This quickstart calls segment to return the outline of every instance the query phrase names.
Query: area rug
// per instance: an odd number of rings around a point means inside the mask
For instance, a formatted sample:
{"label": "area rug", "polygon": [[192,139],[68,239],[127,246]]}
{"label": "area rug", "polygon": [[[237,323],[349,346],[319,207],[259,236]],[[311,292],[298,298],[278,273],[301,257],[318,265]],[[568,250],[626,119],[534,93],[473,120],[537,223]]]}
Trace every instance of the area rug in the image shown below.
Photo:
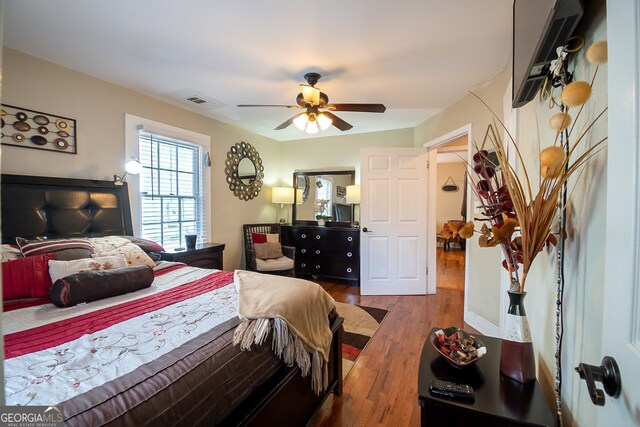
{"label": "area rug", "polygon": [[343,380],[352,368],[365,347],[377,330],[388,311],[383,309],[336,302],[336,309],[339,315],[344,318],[344,335],[342,348],[343,354]]}

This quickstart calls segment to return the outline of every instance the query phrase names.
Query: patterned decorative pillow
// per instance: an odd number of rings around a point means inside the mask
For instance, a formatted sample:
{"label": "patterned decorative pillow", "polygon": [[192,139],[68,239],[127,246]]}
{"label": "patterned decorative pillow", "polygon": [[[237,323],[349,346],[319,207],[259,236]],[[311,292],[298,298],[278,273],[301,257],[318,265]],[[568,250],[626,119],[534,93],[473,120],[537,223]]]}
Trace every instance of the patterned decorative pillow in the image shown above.
{"label": "patterned decorative pillow", "polygon": [[4,300],[9,300],[25,298],[35,298],[48,297],[49,291],[52,285],[48,272],[48,263],[52,256],[51,254],[44,254],[21,258],[6,262],[2,264],[2,291]]}
{"label": "patterned decorative pillow", "polygon": [[17,236],[16,242],[22,253],[25,257],[45,254],[46,253],[52,253],[54,259],[61,260],[71,260],[83,258],[90,258],[94,251],[93,247],[87,238],[56,239],[46,240],[28,240]]}
{"label": "patterned decorative pillow", "polygon": [[108,256],[82,259],[67,261],[61,261],[53,260],[49,261],[49,273],[52,283],[56,282],[59,279],[74,274],[85,271],[98,271],[109,270],[127,267],[127,261],[124,256],[120,255]]}
{"label": "patterned decorative pillow", "polygon": [[113,250],[131,243],[131,241],[124,237],[120,236],[106,236],[104,237],[88,238],[93,247],[96,256],[101,256],[102,253],[111,251]]}
{"label": "patterned decorative pillow", "polygon": [[93,256],[109,256],[120,255],[124,256],[129,267],[140,265],[146,265],[153,268],[156,264],[141,248],[125,239],[127,242],[126,244],[107,251],[97,253]]}
{"label": "patterned decorative pillow", "polygon": [[269,259],[275,259],[284,257],[282,250],[281,244],[277,242],[266,242],[262,243],[254,244],[254,248],[256,256],[256,258],[264,260]]}
{"label": "patterned decorative pillow", "polygon": [[23,257],[21,251],[17,248],[7,244],[2,244],[0,247],[0,256],[1,262],[4,262],[12,260]]}

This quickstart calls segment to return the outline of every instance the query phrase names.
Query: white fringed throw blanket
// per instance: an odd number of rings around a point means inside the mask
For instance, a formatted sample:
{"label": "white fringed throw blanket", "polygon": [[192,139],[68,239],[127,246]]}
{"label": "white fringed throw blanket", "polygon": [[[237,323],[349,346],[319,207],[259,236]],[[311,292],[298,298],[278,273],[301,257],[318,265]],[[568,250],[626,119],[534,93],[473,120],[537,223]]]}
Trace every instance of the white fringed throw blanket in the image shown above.
{"label": "white fringed throw blanket", "polygon": [[332,336],[327,314],[335,307],[335,301],[321,286],[306,280],[269,275],[241,270],[235,270],[234,280],[238,291],[238,315],[242,322],[237,328],[234,335],[234,345],[240,344],[242,350],[249,350],[253,343],[262,344],[273,329],[272,350],[290,367],[295,363],[300,369],[304,378],[311,370],[312,376],[312,388],[317,395],[328,387],[328,375],[327,366]]}

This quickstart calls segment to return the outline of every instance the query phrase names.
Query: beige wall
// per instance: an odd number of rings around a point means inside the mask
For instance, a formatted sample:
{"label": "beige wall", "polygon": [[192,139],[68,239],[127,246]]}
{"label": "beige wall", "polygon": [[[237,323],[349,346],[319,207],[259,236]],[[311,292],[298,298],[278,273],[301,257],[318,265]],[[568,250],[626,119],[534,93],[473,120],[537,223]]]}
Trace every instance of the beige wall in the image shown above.
{"label": "beige wall", "polygon": [[[462,220],[461,211],[464,193],[464,178],[466,170],[466,164],[463,162],[456,162],[454,163],[438,163],[437,168],[436,220],[436,229],[440,230],[444,224],[449,220]],[[446,192],[442,190],[442,187],[449,178],[450,176],[459,188],[458,192]]]}
{"label": "beige wall", "polygon": [[[475,313],[493,325],[499,327],[501,318],[500,307],[501,290],[500,285],[500,269],[492,267],[500,265],[500,251],[496,248],[479,248],[476,236],[468,242],[469,248],[467,263],[470,271],[469,278],[465,290],[468,294],[468,305],[471,312]],[[491,112],[477,99],[471,95],[468,95],[440,113],[415,128],[415,145],[420,146],[434,139],[447,134],[466,125],[471,124],[472,139],[481,144],[487,126],[492,120]],[[510,78],[510,70],[508,68],[486,85],[475,91],[496,113],[501,119],[502,113],[503,96]]]}
{"label": "beige wall", "polygon": [[[2,146],[2,173],[75,178],[111,179],[114,173],[123,171],[124,156],[124,114],[128,113],[211,136],[212,178],[212,228],[211,241],[225,242],[224,263],[227,270],[237,268],[242,263],[242,223],[271,222],[276,221],[276,208],[271,202],[271,186],[281,184],[280,143],[222,123],[127,89],[85,75],[10,49],[4,48],[3,53],[3,103],[70,117],[77,120],[78,155],[73,155],[8,146]],[[230,147],[240,141],[247,141],[256,147],[262,159],[265,170],[265,186],[257,199],[242,202],[229,191],[225,181],[224,160]]]}
{"label": "beige wall", "polygon": [[[607,158],[605,150],[590,161],[581,174],[573,177],[569,185],[568,222],[565,252],[565,295],[564,299],[565,329],[562,360],[563,376],[563,399],[566,420],[577,425],[592,425],[598,411],[589,398],[584,383],[572,369],[581,362],[598,364],[607,351],[601,348],[604,292],[604,282],[606,202]],[[525,303],[538,362],[538,377],[548,395],[552,395],[555,360],[554,318],[556,297],[556,250],[550,250],[540,254],[535,261],[527,281],[527,295]],[[555,135],[547,125],[549,117],[558,110],[548,110],[546,103],[532,102],[520,110],[519,121],[521,132],[519,137],[522,142],[526,159],[537,159],[538,146],[536,128],[536,120],[540,128],[540,144],[543,148],[552,144]],[[570,140],[572,147],[580,130],[607,106],[607,66],[603,65],[598,72],[592,96],[574,129],[574,135]],[[606,26],[604,6],[602,6],[586,36],[585,47],[598,40],[606,39]],[[594,74],[594,67],[584,61],[584,50],[576,55],[574,79],[590,81]],[[607,135],[607,118],[606,113],[581,145],[594,143]],[[531,162],[528,170],[537,170],[538,164]],[[577,108],[569,113],[575,117]]]}
{"label": "beige wall", "polygon": [[[565,287],[564,306],[565,328],[562,357],[564,414],[567,425],[592,425],[597,415],[597,407],[591,404],[583,381],[574,373],[573,368],[583,361],[598,363],[606,352],[601,348],[603,311],[604,251],[606,212],[606,150],[590,161],[581,174],[574,176],[569,184],[569,191],[567,240],[565,250]],[[538,255],[527,279],[525,306],[530,324],[538,370],[538,379],[553,410],[553,383],[555,372],[555,319],[557,276],[557,251],[551,248]],[[470,242],[470,281],[467,285],[470,309],[497,323],[502,315],[499,304],[500,282],[499,253],[477,247],[477,243]],[[491,117],[485,108],[474,98],[468,96],[415,129],[415,145],[421,146],[430,140],[471,123],[474,141],[481,142]],[[537,171],[539,150],[553,143],[554,133],[547,125],[550,116],[559,109],[549,110],[547,103],[535,100],[516,112],[518,131],[514,136],[523,154],[529,171]],[[598,70],[593,96],[582,114],[582,119],[576,126],[572,141],[574,143],[579,130],[607,106],[607,65]],[[476,92],[498,115],[502,116],[502,99],[509,80],[509,70],[505,71],[486,86]],[[604,5],[599,5],[599,10],[587,19],[592,23],[586,30],[586,46],[597,40],[606,39],[606,19]],[[583,60],[584,50],[576,56],[575,79],[590,81],[594,74],[594,67]],[[596,142],[607,134],[606,113],[597,126],[587,135],[586,144]]]}
{"label": "beige wall", "polygon": [[[294,171],[317,170],[356,170],[355,182],[360,184],[360,149],[366,147],[413,147],[414,129],[403,129],[390,131],[349,135],[334,137],[324,137],[282,142],[281,178],[287,185],[291,185]],[[346,112],[344,118],[348,119]]]}

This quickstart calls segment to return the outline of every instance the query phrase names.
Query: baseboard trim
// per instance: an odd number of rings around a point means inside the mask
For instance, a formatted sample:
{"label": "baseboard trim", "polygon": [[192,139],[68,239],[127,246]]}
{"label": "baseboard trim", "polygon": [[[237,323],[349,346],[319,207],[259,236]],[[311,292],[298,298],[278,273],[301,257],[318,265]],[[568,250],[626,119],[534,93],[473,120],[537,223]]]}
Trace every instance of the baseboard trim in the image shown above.
{"label": "baseboard trim", "polygon": [[466,323],[481,333],[481,334],[496,337],[500,337],[500,328],[485,319],[476,313],[469,311],[464,314],[464,322]]}

